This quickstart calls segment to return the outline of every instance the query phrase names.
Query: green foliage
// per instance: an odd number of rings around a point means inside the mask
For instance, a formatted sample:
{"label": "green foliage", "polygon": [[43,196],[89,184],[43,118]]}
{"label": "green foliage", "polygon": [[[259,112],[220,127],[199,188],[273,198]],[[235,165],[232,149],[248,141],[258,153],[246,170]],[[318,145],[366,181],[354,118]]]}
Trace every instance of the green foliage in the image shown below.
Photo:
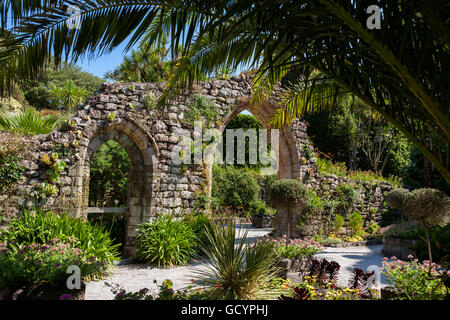
{"label": "green foliage", "polygon": [[208,215],[204,213],[200,213],[196,214],[192,212],[185,216],[184,220],[192,229],[195,235],[197,240],[197,244],[196,248],[199,254],[200,252],[200,248],[208,245],[207,231],[212,232],[211,221]]}
{"label": "green foliage", "polygon": [[305,154],[306,159],[309,160],[313,157],[313,154],[310,149],[308,145],[304,145],[303,148],[302,148]]}
{"label": "green foliage", "polygon": [[126,239],[125,240],[127,220],[126,214],[122,213],[89,213],[88,216],[88,221],[93,225],[95,225],[103,229],[108,231],[113,244],[117,244],[119,246],[117,251],[122,252]]}
{"label": "green foliage", "polygon": [[290,239],[287,244],[287,239],[283,237],[284,238],[267,238],[257,241],[257,244],[260,244],[272,246],[273,249],[276,253],[278,259],[299,259],[306,256],[311,256],[316,253],[321,251],[320,244],[314,241],[310,240],[294,239]]}
{"label": "green foliage", "polygon": [[305,197],[307,193],[306,187],[299,181],[295,179],[280,179],[271,184],[271,198],[275,201],[280,201],[288,204],[290,203],[302,201]]}
{"label": "green foliage", "polygon": [[146,108],[148,110],[153,110],[156,106],[157,102],[157,98],[153,93],[149,91],[146,96],[144,103],[144,108]]}
{"label": "green foliage", "polygon": [[444,226],[450,222],[450,197],[446,196],[443,192],[435,189],[425,188],[415,190],[407,194],[401,206],[401,211],[411,220],[419,223],[424,226],[433,226],[437,225]]}
{"label": "green foliage", "polygon": [[218,199],[222,206],[229,207],[233,210],[244,214],[251,213],[251,204],[258,199],[260,188],[252,173],[247,170],[238,169],[231,166],[221,166],[213,165],[212,197]]}
{"label": "green foliage", "polygon": [[113,263],[118,257],[117,245],[113,245],[108,232],[81,219],[73,218],[66,214],[59,215],[39,209],[35,212],[25,211],[20,217],[12,219],[9,224],[9,228],[4,230],[0,231],[0,241],[5,241],[9,244],[13,243],[26,246],[35,243],[44,245],[53,239],[57,238],[64,242],[74,239],[76,241],[71,242],[73,246],[81,250],[86,258],[95,258],[99,260],[107,262],[106,267],[111,267]]}
{"label": "green foliage", "polygon": [[[358,96],[364,101],[364,109],[372,108],[388,119],[423,151],[438,170],[450,181],[448,162],[449,120],[446,115],[448,110],[448,68],[447,33],[441,29],[446,20],[435,9],[445,6],[442,0],[424,4],[413,15],[407,2],[386,2],[383,10],[393,12],[387,22],[392,30],[402,30],[416,37],[402,37],[401,43],[396,32],[371,32],[354,21],[361,18],[361,10],[368,2],[356,7],[351,0],[337,2],[331,1],[307,2],[302,7],[293,2],[281,7],[275,2],[261,4],[250,1],[231,3],[227,1],[201,2],[192,7],[166,3],[156,8],[117,3],[105,10],[93,10],[97,4],[83,7],[81,14],[83,26],[99,25],[67,42],[67,29],[58,27],[70,17],[61,20],[60,8],[55,1],[46,2],[46,6],[32,1],[16,7],[7,2],[2,12],[2,21],[11,21],[15,32],[6,39],[4,45],[13,48],[5,54],[3,68],[6,80],[1,83],[2,88],[10,86],[13,78],[34,75],[53,53],[59,62],[66,54],[75,58],[86,52],[107,52],[126,40],[130,46],[140,40],[151,44],[160,43],[164,36],[170,35],[170,46],[174,55],[180,53],[178,46],[181,42],[185,47],[167,87],[178,89],[184,84],[191,83],[202,75],[216,72],[223,68],[249,63],[257,68],[256,82],[265,82],[268,89],[274,88],[288,71],[303,73],[290,88],[294,92],[296,87],[311,92],[302,99],[312,103],[296,103],[299,99],[292,99],[292,103],[280,106],[278,123],[287,123],[309,111],[330,108],[337,97],[328,90],[317,92],[310,83],[321,85],[331,83],[351,97]],[[287,15],[308,15],[313,12],[315,16],[313,23],[304,19],[294,19],[284,24]],[[338,21],[339,27],[322,32],[321,28],[331,22]],[[309,74],[319,69],[325,79],[310,78]],[[335,59],[338,52],[346,52],[346,59]],[[169,19],[166,13],[171,10],[181,10]],[[153,26],[146,33],[141,26]],[[222,31],[216,34],[218,23]],[[390,98],[379,102],[381,96]],[[426,38],[431,45],[423,45]],[[277,12],[275,17],[266,12]],[[205,21],[204,12],[210,13]],[[359,43],[355,47],[355,36]],[[316,47],[317,42],[325,45]]]}
{"label": "green foliage", "polygon": [[[428,259],[428,254],[427,241],[425,238],[424,228],[416,223],[409,222],[407,223],[391,225],[381,230],[383,237],[388,237],[404,239],[414,239],[419,241],[414,245],[419,259],[423,260]],[[433,259],[446,266],[450,266],[450,248],[448,244],[450,243],[450,224],[448,224],[444,227],[436,226],[429,229],[430,244],[433,254]]]}
{"label": "green foliage", "polygon": [[384,199],[390,207],[395,209],[400,210],[402,209],[402,205],[404,201],[407,197],[410,191],[406,189],[402,188],[395,188],[390,191],[386,194]]}
{"label": "green foliage", "polygon": [[349,222],[348,224],[351,229],[351,232],[352,236],[358,236],[362,235],[363,231],[363,225],[364,221],[362,215],[358,212],[354,211],[349,217]]}
{"label": "green foliage", "polygon": [[343,164],[346,168],[345,161],[348,165],[348,168],[368,175],[371,171],[376,179],[392,175],[403,176],[410,163],[409,152],[411,145],[406,138],[375,113],[362,107],[361,101],[349,97],[343,101],[339,108],[313,113],[306,116],[307,120],[310,124],[308,128],[308,134],[312,137],[314,145],[324,154],[332,155],[333,162]]}
{"label": "green foliage", "polygon": [[67,86],[68,81],[72,81],[73,85],[83,91],[83,97],[93,95],[95,90],[99,89],[100,85],[102,84],[103,80],[87,72],[83,72],[81,68],[71,63],[63,63],[59,68],[50,66],[40,75],[21,84],[26,99],[29,104],[38,110],[55,108],[60,107],[61,101],[54,96],[49,88],[63,88]]}
{"label": "green foliage", "polygon": [[342,216],[338,214],[336,214],[334,225],[334,228],[335,232],[339,234],[341,230],[345,223],[345,218]]}
{"label": "green foliage", "polygon": [[383,176],[379,173],[376,173],[372,171],[355,170],[355,171],[348,170],[344,162],[334,162],[328,159],[318,157],[316,158],[319,171],[323,174],[333,175],[333,174],[339,177],[347,177],[356,180],[371,182],[376,182],[378,181],[387,182],[395,186],[401,186],[401,179],[395,176],[391,175],[387,177]]}
{"label": "green foliage", "polygon": [[430,265],[429,263],[419,263],[417,259],[407,262],[393,259],[392,261],[383,261],[383,272],[386,276],[386,280],[393,286],[395,291],[397,294],[397,299],[416,300],[428,300],[445,299],[447,290],[444,281],[446,271],[442,271],[442,267],[435,264]]}
{"label": "green foliage", "polygon": [[152,222],[141,224],[138,228],[138,232],[135,243],[136,247],[136,256],[139,260],[149,264],[155,263],[160,267],[171,267],[177,265],[183,265],[187,264],[195,252],[196,242],[196,236],[190,225],[183,221],[174,219],[169,215],[159,217]]}
{"label": "green foliage", "polygon": [[336,189],[336,191],[337,199],[346,212],[356,203],[360,201],[360,196],[357,187],[353,185],[349,184],[340,184]]}
{"label": "green foliage", "polygon": [[54,130],[57,125],[59,121],[58,117],[53,115],[43,116],[37,112],[32,108],[27,108],[22,111],[18,113],[0,114],[0,131],[4,130],[5,131],[20,133],[28,135],[41,134],[45,134],[49,133]]}
{"label": "green foliage", "polygon": [[105,75],[106,78],[120,82],[158,82],[167,81],[169,78],[171,66],[171,62],[167,60],[168,51],[163,44],[161,47],[153,47],[144,42],[137,50],[133,49],[130,55],[124,56],[123,61],[117,68],[112,71],[108,71]]}
{"label": "green foliage", "polygon": [[[176,290],[173,289],[173,282],[168,279],[164,279],[158,287],[159,290],[157,294],[152,293],[148,288],[144,288],[136,292],[128,292],[123,288],[116,284],[105,283],[106,285],[111,287],[111,291],[115,294],[114,300],[156,300],[154,301],[163,300],[205,300],[210,298],[211,289],[203,287],[194,288],[190,284],[187,288]],[[157,284],[156,280],[152,281]]]}
{"label": "green foliage", "polygon": [[271,187],[274,182],[278,180],[276,175],[256,175],[257,182],[260,187],[260,198],[266,202],[266,203],[270,203],[271,201],[270,197],[271,195]]}
{"label": "green foliage", "polygon": [[217,122],[219,118],[219,106],[215,104],[212,100],[205,96],[196,94],[192,98],[192,100],[189,105],[189,109],[185,115],[184,119],[188,122],[192,123],[199,120],[204,119],[208,125],[212,124]]}
{"label": "green foliage", "polygon": [[103,274],[105,270],[106,261],[99,260],[95,257],[87,257],[84,252],[72,244],[77,239],[71,239],[67,243],[56,238],[44,244],[38,243],[32,243],[28,245],[4,243],[0,243],[0,288],[5,287],[20,288],[24,286],[41,285],[64,285],[67,278],[67,268],[72,265],[77,265],[80,269],[80,275],[85,278]]}
{"label": "green foliage", "polygon": [[96,153],[91,157],[90,166],[89,202],[91,206],[114,206],[114,200],[119,200],[119,206],[125,206],[127,201],[128,179],[130,164],[130,160],[128,155],[124,149],[116,142],[111,140],[100,146]]}
{"label": "green foliage", "polygon": [[407,222],[408,223],[395,224],[389,225],[389,226],[382,229],[382,233],[383,237],[389,238],[390,237],[394,238],[407,239],[419,239],[421,232],[422,227],[418,224],[417,223]]}
{"label": "green foliage", "polygon": [[[229,122],[222,134],[223,152],[223,161],[226,162],[227,160],[227,143],[233,143],[233,150],[234,154],[233,159],[235,159],[233,165],[239,167],[246,167],[257,172],[266,165],[261,163],[259,158],[257,163],[249,163],[250,158],[249,153],[250,148],[256,148],[258,151],[260,142],[258,133],[256,136],[256,144],[254,145],[250,139],[246,139],[244,149],[245,147],[245,164],[241,164],[237,163],[238,145],[239,144],[234,141],[227,142],[226,134],[226,130],[233,129],[233,130],[242,129],[244,133],[248,130],[259,130],[263,128],[256,118],[252,115],[244,114],[238,114]],[[270,143],[268,140],[267,150],[268,154],[271,150]]]}
{"label": "green foliage", "polygon": [[211,262],[211,265],[207,265],[209,270],[205,272],[204,278],[205,282],[214,286],[211,292],[212,299],[243,300],[267,298],[267,283],[273,279],[277,271],[276,264],[277,259],[272,245],[260,244],[246,245],[248,230],[242,233],[236,243],[236,226],[233,221],[229,219],[226,223],[222,224],[216,223],[212,224],[212,233],[208,232],[208,238],[210,245],[204,249],[205,254]]}
{"label": "green foliage", "polygon": [[249,211],[253,214],[271,215],[275,214],[275,210],[267,205],[268,204],[264,201],[257,199],[249,204],[250,208]]}
{"label": "green foliage", "polygon": [[[450,266],[450,224],[448,224],[444,227],[437,226],[429,229],[429,233],[431,249],[433,253],[433,259],[437,262],[443,265],[444,267],[449,268]],[[422,226],[418,229],[421,235],[418,235],[421,241],[417,242],[415,246],[415,250],[417,251],[418,258],[422,260],[428,259],[428,250],[424,231]]]}
{"label": "green foliage", "polygon": [[0,154],[0,192],[3,192],[7,189],[9,185],[19,180],[25,171],[25,168],[19,165],[20,159],[17,155],[6,154],[4,155]]}
{"label": "green foliage", "polygon": [[83,102],[83,99],[87,97],[88,92],[84,89],[76,86],[72,80],[68,80],[60,87],[58,87],[53,84],[50,85],[50,96],[53,104],[59,107],[67,109],[70,111],[73,108],[78,104]]}
{"label": "green foliage", "polygon": [[435,188],[444,192],[448,195],[450,195],[450,183],[448,183],[436,169],[433,165],[427,170],[425,169],[426,163],[425,164],[426,159],[420,151],[413,145],[410,152],[410,165],[406,168],[405,173],[404,184],[413,189],[417,189],[426,187],[430,187]]}

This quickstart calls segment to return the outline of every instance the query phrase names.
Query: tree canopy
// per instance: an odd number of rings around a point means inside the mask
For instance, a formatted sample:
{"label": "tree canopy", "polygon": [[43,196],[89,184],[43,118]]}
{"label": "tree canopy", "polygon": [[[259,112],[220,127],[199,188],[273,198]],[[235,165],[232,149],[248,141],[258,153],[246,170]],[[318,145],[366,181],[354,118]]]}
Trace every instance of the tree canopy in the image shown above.
{"label": "tree canopy", "polygon": [[[450,179],[449,160],[450,123],[449,114],[449,52],[450,34],[447,20],[450,9],[444,0],[412,1],[360,0],[240,1],[168,0],[164,1],[130,0],[63,1],[42,0],[21,2],[21,6],[12,5],[12,1],[2,1],[0,6],[2,30],[6,30],[6,20],[13,18],[12,32],[5,35],[0,45],[4,49],[0,54],[0,83],[4,86],[19,75],[28,76],[41,70],[54,54],[57,61],[68,56],[75,60],[84,54],[101,54],[109,51],[128,39],[128,49],[140,39],[154,45],[169,34],[171,51],[177,51],[180,43],[184,45],[169,83],[169,89],[161,98],[161,102],[178,88],[196,80],[198,76],[244,65],[256,68],[254,102],[266,97],[289,71],[296,70],[302,75],[294,83],[274,119],[274,125],[280,126],[303,114],[313,107],[330,107],[330,103],[321,106],[320,101],[329,101],[329,96],[339,97],[339,93],[349,92],[378,113],[404,134],[433,164],[449,183]],[[377,4],[382,10],[381,29],[370,30],[366,27],[367,7]],[[73,20],[66,11],[69,5],[80,6],[79,28],[69,28],[67,22]],[[313,87],[331,83],[318,96]]]}

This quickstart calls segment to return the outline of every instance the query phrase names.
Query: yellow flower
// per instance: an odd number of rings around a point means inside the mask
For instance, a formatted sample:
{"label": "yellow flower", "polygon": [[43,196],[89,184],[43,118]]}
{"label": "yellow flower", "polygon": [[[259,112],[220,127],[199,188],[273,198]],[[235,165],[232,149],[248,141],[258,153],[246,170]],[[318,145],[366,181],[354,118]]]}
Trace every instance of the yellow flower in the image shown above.
{"label": "yellow flower", "polygon": [[52,162],[50,158],[47,154],[44,154],[41,158],[42,162],[43,162],[49,166],[53,165],[52,164]]}

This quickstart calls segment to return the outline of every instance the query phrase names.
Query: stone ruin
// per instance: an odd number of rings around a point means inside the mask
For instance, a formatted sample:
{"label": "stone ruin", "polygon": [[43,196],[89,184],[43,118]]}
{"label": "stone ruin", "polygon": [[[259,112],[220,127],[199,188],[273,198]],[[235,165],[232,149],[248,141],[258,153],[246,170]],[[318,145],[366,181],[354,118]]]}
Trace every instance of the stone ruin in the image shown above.
{"label": "stone ruin", "polygon": [[[40,207],[52,209],[70,209],[74,216],[86,218],[88,214],[90,162],[91,157],[103,143],[113,139],[127,151],[131,162],[128,185],[126,240],[125,250],[128,255],[133,252],[133,243],[138,225],[160,214],[182,215],[194,207],[199,194],[211,192],[211,162],[186,166],[174,163],[170,155],[179,141],[175,133],[181,129],[188,130],[194,136],[192,123],[185,120],[190,111],[191,103],[196,96],[206,97],[218,107],[218,119],[210,125],[222,132],[233,117],[245,110],[251,112],[264,128],[270,129],[269,121],[276,108],[276,95],[257,105],[250,104],[252,79],[246,73],[224,80],[215,79],[198,83],[173,99],[169,99],[164,108],[157,108],[154,102],[164,92],[165,83],[120,83],[106,84],[83,104],[78,106],[76,113],[66,127],[48,134],[33,137],[29,156],[19,163],[26,168],[25,179],[21,182],[20,193],[8,197],[11,212],[17,211],[17,207],[25,207],[38,200]],[[278,178],[297,178],[310,188],[319,190],[325,183],[334,188],[346,179],[333,176],[320,176],[313,151],[307,137],[307,124],[297,119],[291,125],[282,127],[279,132],[279,159]],[[67,166],[60,174],[55,194],[37,200],[31,197],[37,185],[47,180],[46,172],[48,168],[41,158],[60,148],[67,150],[60,156]],[[390,187],[367,184],[366,188],[373,194],[366,207],[380,207],[382,203],[382,193]],[[279,212],[281,219],[276,230],[284,234],[286,230],[285,216]],[[380,213],[370,219],[380,220]],[[318,231],[314,226],[309,233]]]}

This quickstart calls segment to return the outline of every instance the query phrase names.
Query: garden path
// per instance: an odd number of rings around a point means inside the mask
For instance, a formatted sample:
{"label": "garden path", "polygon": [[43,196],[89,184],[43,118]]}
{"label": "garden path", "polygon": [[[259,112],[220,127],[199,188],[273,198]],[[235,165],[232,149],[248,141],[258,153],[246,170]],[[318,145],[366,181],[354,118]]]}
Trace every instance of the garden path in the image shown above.
{"label": "garden path", "polygon": [[[114,269],[113,273],[109,278],[99,281],[92,281],[87,284],[85,300],[110,300],[114,299],[114,295],[106,283],[114,283],[129,291],[135,292],[147,287],[152,293],[157,293],[158,286],[164,279],[172,279],[174,290],[185,288],[192,284],[194,286],[199,285],[201,276],[201,272],[207,270],[208,262],[198,260],[193,262],[186,266],[163,269],[143,264],[135,264],[125,260],[119,263]],[[339,273],[339,285],[346,285],[353,270],[356,267],[366,270],[367,266],[374,265],[381,266],[381,262],[383,258],[381,251],[381,246],[365,247],[326,248],[321,252],[315,255],[318,257],[336,261],[341,264],[341,269]],[[262,229],[258,229],[250,227],[247,237],[247,242],[252,242],[258,238],[270,233],[272,229],[266,228]],[[242,229],[250,226],[247,224],[242,224],[237,226],[237,239],[242,233]],[[382,286],[386,285],[383,277],[381,280]],[[153,283],[156,279],[157,284]]]}

